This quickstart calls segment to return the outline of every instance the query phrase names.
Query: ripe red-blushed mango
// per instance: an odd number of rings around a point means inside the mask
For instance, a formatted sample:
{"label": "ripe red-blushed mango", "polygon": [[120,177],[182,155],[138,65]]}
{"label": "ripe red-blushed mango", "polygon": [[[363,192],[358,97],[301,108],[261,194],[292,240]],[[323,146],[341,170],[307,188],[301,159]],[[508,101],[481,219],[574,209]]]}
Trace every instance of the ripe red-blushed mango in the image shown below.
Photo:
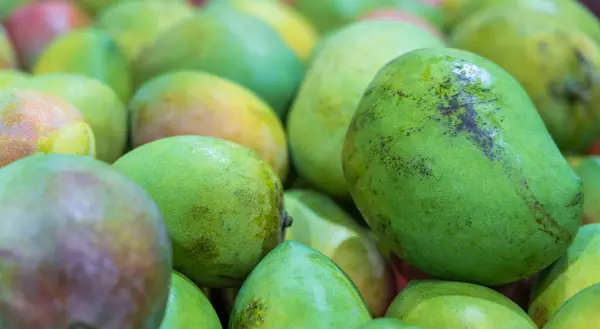
{"label": "ripe red-blushed mango", "polygon": [[21,66],[27,69],[31,69],[35,64],[40,53],[55,39],[59,36],[71,30],[84,27],[91,24],[91,20],[88,15],[73,3],[65,0],[48,0],[41,2],[33,2],[19,8],[6,19],[4,23],[19,59]]}
{"label": "ripe red-blushed mango", "polygon": [[11,43],[6,31],[2,25],[0,25],[0,69],[13,68],[17,68],[17,61],[13,46]]}

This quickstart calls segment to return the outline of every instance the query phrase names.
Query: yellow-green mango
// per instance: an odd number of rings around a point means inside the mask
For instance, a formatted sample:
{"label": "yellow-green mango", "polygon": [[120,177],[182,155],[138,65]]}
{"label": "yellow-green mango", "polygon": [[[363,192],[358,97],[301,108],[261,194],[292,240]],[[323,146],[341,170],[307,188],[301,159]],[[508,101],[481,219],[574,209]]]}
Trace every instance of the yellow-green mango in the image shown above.
{"label": "yellow-green mango", "polygon": [[361,227],[341,208],[332,200],[325,195],[309,190],[288,190],[285,194],[285,207],[287,212],[294,220],[294,224],[286,230],[286,239],[300,242],[322,253],[331,259],[349,276],[361,293],[373,315],[377,317],[382,317],[395,294],[395,287],[390,266],[383,256],[379,252],[375,241],[371,239],[367,230]]}
{"label": "yellow-green mango", "polygon": [[355,329],[423,329],[422,327],[405,325],[399,320],[395,318],[377,318],[365,324],[360,326]]}
{"label": "yellow-green mango", "polygon": [[476,53],[494,62],[506,70],[522,84],[532,100],[556,143],[562,151],[584,152],[600,133],[600,45],[582,32],[555,18],[526,11],[516,13],[514,7],[509,6],[498,9],[487,10],[464,22],[456,28],[449,40],[451,46]]}
{"label": "yellow-green mango", "polygon": [[332,34],[320,44],[289,113],[287,126],[292,158],[298,173],[316,187],[335,197],[348,197],[348,190],[343,174],[341,162],[341,153],[345,134],[353,114],[365,89],[381,67],[397,56],[409,51],[424,47],[443,47],[443,43],[432,34],[416,25],[406,22],[386,20],[368,20],[352,24]]}
{"label": "yellow-green mango", "polygon": [[174,257],[174,268],[202,287],[214,288],[239,286],[260,260],[284,239],[283,229],[291,223],[283,207],[283,193],[280,180],[270,166],[251,150],[233,142],[207,136],[178,136],[165,138],[140,146],[122,157],[113,165],[147,190],[162,211],[173,243]]}
{"label": "yellow-green mango", "polygon": [[92,129],[94,133],[96,143],[96,158],[109,163],[116,161],[123,153],[127,139],[127,127],[128,115],[127,110],[115,92],[109,87],[98,80],[81,75],[57,73],[37,76],[12,84],[16,88],[23,88],[37,90],[58,96],[67,101],[78,109]]}
{"label": "yellow-green mango", "polygon": [[371,315],[359,292],[344,272],[327,257],[319,252],[296,241],[286,241],[268,254],[254,269],[242,286],[235,300],[230,318],[229,329],[248,329],[252,328],[271,329],[345,329],[357,327],[371,320]]}
{"label": "yellow-green mango", "polygon": [[171,283],[168,302],[163,321],[158,329],[190,329],[194,328],[211,329],[223,329],[217,314],[206,295],[192,282],[180,273],[173,271],[171,277]]}
{"label": "yellow-green mango", "polygon": [[542,329],[596,329],[600,328],[600,284],[596,284],[583,290],[568,300],[552,317]]}
{"label": "yellow-green mango", "polygon": [[22,81],[27,79],[31,76],[29,74],[18,70],[12,69],[0,69],[0,88],[8,86],[20,81]]}
{"label": "yellow-green mango", "polygon": [[538,329],[526,313],[510,300],[501,294],[489,288],[468,283],[430,280],[411,281],[406,288],[396,297],[387,312],[385,317],[394,317],[400,319],[404,324],[421,326],[425,329],[504,329],[508,328],[515,329]]}
{"label": "yellow-green mango", "polygon": [[62,35],[53,41],[41,54],[38,61],[33,70],[34,74],[39,75],[53,73],[71,73],[84,75],[99,80],[112,88],[123,102],[128,102],[131,91],[131,76],[129,66],[126,58],[122,53],[117,44],[106,32],[92,28],[87,29],[75,30]]}
{"label": "yellow-green mango", "polygon": [[343,151],[344,172],[354,201],[367,222],[380,237],[388,242],[396,255],[410,264],[437,278],[491,285],[500,285],[526,278],[546,267],[560,257],[573,240],[581,221],[583,207],[582,182],[555,145],[527,94],[515,79],[494,63],[475,54],[451,48],[431,48],[417,50],[399,56],[384,67],[366,90],[349,127]]}
{"label": "yellow-green mango", "polygon": [[13,47],[9,39],[5,29],[1,24],[0,26],[0,69],[8,69],[17,67],[17,61],[15,52]]}
{"label": "yellow-green mango", "polygon": [[581,162],[576,169],[576,173],[579,175],[583,182],[584,192],[584,212],[583,221],[585,224],[594,223],[600,223],[600,156],[590,156]]}
{"label": "yellow-green mango", "polygon": [[124,1],[113,5],[101,12],[96,21],[96,26],[104,30],[113,37],[123,53],[130,62],[135,60],[142,53],[154,43],[159,36],[178,23],[192,16],[194,11],[191,5],[186,2],[146,1]]}
{"label": "yellow-green mango", "polygon": [[542,328],[546,323],[559,309],[564,303],[581,291],[590,286],[600,283],[600,223],[593,223],[581,227],[573,243],[562,257],[550,267],[542,272],[533,294],[532,302],[529,308],[529,314],[537,325]]}

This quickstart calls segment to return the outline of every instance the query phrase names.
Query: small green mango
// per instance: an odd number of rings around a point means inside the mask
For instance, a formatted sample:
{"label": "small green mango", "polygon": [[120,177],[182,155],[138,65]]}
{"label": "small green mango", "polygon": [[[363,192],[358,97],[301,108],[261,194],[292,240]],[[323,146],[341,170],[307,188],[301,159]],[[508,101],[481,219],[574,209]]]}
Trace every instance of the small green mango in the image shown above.
{"label": "small green mango", "polygon": [[583,182],[584,192],[585,197],[584,202],[584,214],[583,221],[585,224],[594,223],[600,223],[600,156],[591,156],[582,161],[576,168],[576,173],[579,175]]}
{"label": "small green mango", "polygon": [[223,329],[218,316],[204,292],[194,285],[191,281],[181,274],[177,272],[173,272],[171,276],[171,283],[168,302],[164,318],[159,329],[190,329],[194,328],[211,329]]}
{"label": "small green mango", "polygon": [[524,311],[503,295],[489,288],[472,284],[460,282],[450,282],[431,280],[412,281],[394,300],[387,312],[385,317],[394,317],[399,319],[405,324],[421,326],[427,329],[435,329],[439,328],[450,329],[536,329],[535,325]]}
{"label": "small green mango", "polygon": [[24,72],[12,69],[0,69],[0,88],[5,87],[24,80],[28,79],[30,76],[29,74]]}
{"label": "small green mango", "polygon": [[127,175],[148,191],[163,213],[173,243],[174,269],[187,276],[201,287],[214,288],[239,286],[260,260],[283,240],[283,228],[290,224],[283,208],[283,190],[279,179],[273,169],[254,152],[244,146],[217,138],[201,136],[175,136],[161,139],[142,145],[120,158],[113,166]]}
{"label": "small green mango", "polygon": [[323,254],[298,242],[286,241],[271,252],[257,265],[242,286],[235,300],[228,329],[282,329],[342,329],[353,328],[371,320],[371,315],[358,290],[342,270]]}
{"label": "small green mango", "polygon": [[408,22],[385,20],[367,20],[350,25],[331,35],[319,45],[289,114],[287,126],[293,162],[300,175],[306,179],[313,185],[333,196],[347,198],[349,194],[340,159],[345,135],[356,107],[364,91],[379,69],[395,57],[412,50],[425,47],[444,47],[443,43],[432,34],[416,25]]}
{"label": "small green mango", "polygon": [[573,243],[562,257],[550,267],[542,272],[533,294],[532,302],[529,308],[529,315],[541,329],[546,323],[565,302],[587,287],[600,283],[600,223],[593,223],[581,227]]}
{"label": "small green mango", "polygon": [[595,329],[599,328],[600,322],[600,284],[596,284],[583,290],[568,300],[552,317],[543,329]]}
{"label": "small green mango", "polygon": [[403,324],[400,320],[393,318],[378,318],[358,327],[357,329],[424,329],[416,326],[408,326]]}
{"label": "small green mango", "polygon": [[534,106],[521,86],[505,71],[490,61],[471,53],[449,48],[415,50],[397,58],[385,66],[367,89],[349,127],[343,152],[344,171],[353,199],[367,222],[380,237],[389,242],[395,254],[412,265],[437,278],[493,285],[500,285],[526,278],[546,267],[559,258],[572,241],[581,222],[583,206],[582,183],[554,144]]}

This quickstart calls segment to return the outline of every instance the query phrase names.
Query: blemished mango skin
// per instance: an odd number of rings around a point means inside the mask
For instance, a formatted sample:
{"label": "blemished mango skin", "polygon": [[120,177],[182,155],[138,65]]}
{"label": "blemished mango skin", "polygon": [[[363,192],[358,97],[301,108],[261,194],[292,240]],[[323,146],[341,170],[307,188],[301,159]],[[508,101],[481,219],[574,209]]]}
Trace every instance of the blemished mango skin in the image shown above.
{"label": "blemished mango skin", "polygon": [[403,324],[400,320],[393,318],[377,318],[365,324],[360,326],[355,329],[424,329],[417,326],[408,326]]}
{"label": "blemished mango skin", "polygon": [[332,34],[318,45],[308,71],[295,99],[288,116],[287,127],[292,159],[299,174],[314,186],[332,196],[343,198],[349,198],[348,188],[344,178],[341,161],[341,155],[345,134],[355,110],[365,89],[381,67],[397,56],[409,51],[423,47],[444,47],[443,43],[430,33],[411,23],[386,20],[369,20],[354,23]]}
{"label": "blemished mango skin", "polygon": [[600,308],[600,284],[596,284],[583,290],[571,298],[558,310],[544,327],[544,329],[596,329],[600,327],[600,314],[598,311]]}
{"label": "blemished mango skin", "polygon": [[600,223],[592,223],[581,227],[573,243],[562,257],[550,267],[542,272],[534,290],[532,300],[528,312],[538,327],[542,328],[546,323],[561,307],[564,303],[587,287],[600,283],[600,229]]}
{"label": "blemished mango skin", "polygon": [[579,175],[583,182],[585,199],[584,202],[584,212],[583,221],[585,224],[594,223],[600,223],[600,156],[591,156],[584,159],[576,168],[576,173]]}
{"label": "blemished mango skin", "polygon": [[27,79],[31,76],[29,74],[18,70],[12,69],[0,69],[0,88],[8,86],[20,81],[22,81]]}
{"label": "blemished mango skin", "polygon": [[349,127],[343,151],[344,172],[354,201],[366,221],[381,238],[389,242],[395,254],[412,265],[437,278],[491,285],[500,285],[524,279],[543,269],[560,257],[572,241],[581,222],[583,207],[583,184],[554,143],[525,91],[508,73],[490,61],[472,53],[450,48],[416,50],[398,57],[385,66],[367,89]]}
{"label": "blemished mango skin", "polygon": [[53,41],[40,56],[38,61],[33,70],[34,75],[54,73],[71,73],[84,75],[99,80],[112,88],[123,102],[129,101],[132,87],[130,70],[128,62],[116,43],[106,32],[93,28],[72,31],[62,35]]}
{"label": "blemished mango skin", "polygon": [[282,328],[293,329],[344,329],[357,327],[371,320],[371,315],[359,292],[344,272],[327,257],[319,252],[297,241],[286,241],[267,255],[252,272],[242,286],[235,300],[229,323],[229,329],[278,329]]}
{"label": "blemished mango skin", "polygon": [[18,66],[15,52],[13,47],[3,26],[0,25],[0,69],[8,69],[15,68]]}
{"label": "blemished mango skin", "polygon": [[0,206],[3,210],[0,229],[0,324],[3,329],[55,329],[76,328],[121,329],[125,328],[156,329],[162,320],[168,296],[171,268],[171,246],[161,214],[149,195],[139,186],[103,162],[87,157],[54,154],[50,155],[35,155],[12,163],[0,169]]}
{"label": "blemished mango skin", "polygon": [[211,136],[232,141],[245,146],[257,152],[278,174],[283,182],[288,174],[288,154],[286,136],[281,122],[272,108],[252,92],[232,81],[202,71],[178,71],[165,74],[149,81],[140,87],[130,103],[132,138],[134,147],[162,138],[181,135],[192,135]]}
{"label": "blemished mango skin", "polygon": [[529,12],[525,10],[520,15],[515,13],[516,8],[509,6],[497,9],[493,8],[481,12],[471,19],[464,22],[455,29],[448,42],[451,46],[476,53],[494,62],[506,70],[521,83],[534,103],[554,140],[563,152],[584,152],[600,133],[600,45],[587,35],[554,17]]}
{"label": "blemished mango skin", "polygon": [[399,319],[405,324],[421,326],[426,329],[442,328],[447,329],[503,329],[507,328],[520,329],[536,329],[535,325],[524,311],[510,300],[501,294],[488,288],[468,283],[431,280],[412,281],[394,300],[387,312],[385,317],[394,317]]}
{"label": "blemished mango skin", "polygon": [[283,207],[283,189],[280,181],[273,169],[254,152],[236,143],[217,138],[202,136],[176,136],[161,139],[141,146],[126,154],[113,165],[147,190],[162,211],[174,246],[174,268],[203,288],[238,287],[260,260],[283,240],[283,228],[289,226],[289,220]]}
{"label": "blemished mango skin", "polygon": [[95,141],[92,129],[84,120],[83,115],[74,107],[61,98],[53,95],[32,90],[20,89],[8,88],[0,90],[0,168],[19,159],[38,153],[53,153],[72,154],[95,157]]}
{"label": "blemished mango skin", "polygon": [[300,242],[322,253],[334,261],[349,277],[359,290],[374,317],[382,317],[395,294],[395,289],[390,265],[378,251],[376,243],[369,235],[367,230],[361,227],[341,208],[331,199],[325,195],[311,190],[287,190],[284,196],[286,212],[294,219],[294,224],[286,230],[286,239]]}

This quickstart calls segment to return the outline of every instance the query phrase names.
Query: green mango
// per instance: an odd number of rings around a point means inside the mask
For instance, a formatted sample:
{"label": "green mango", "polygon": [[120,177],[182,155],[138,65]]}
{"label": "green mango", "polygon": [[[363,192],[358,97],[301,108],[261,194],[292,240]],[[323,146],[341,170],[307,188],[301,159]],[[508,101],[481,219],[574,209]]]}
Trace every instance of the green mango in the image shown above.
{"label": "green mango", "polygon": [[105,32],[97,29],[90,28],[75,30],[62,35],[53,41],[41,54],[33,70],[34,74],[39,75],[53,73],[71,73],[84,75],[99,80],[112,88],[123,102],[128,102],[131,92],[131,77],[128,62],[113,39]]}
{"label": "green mango", "polygon": [[556,143],[563,152],[584,152],[600,133],[600,49],[600,45],[583,33],[553,17],[526,11],[516,14],[514,7],[501,7],[504,9],[488,10],[458,26],[449,39],[451,46],[476,53],[494,62],[506,70],[522,84],[532,100]]}
{"label": "green mango", "polygon": [[343,151],[344,172],[354,201],[367,222],[380,237],[389,242],[395,254],[412,265],[437,278],[491,285],[501,285],[529,277],[554,262],[571,243],[581,222],[583,206],[582,183],[554,144],[534,106],[521,86],[505,71],[490,61],[472,53],[450,48],[417,49],[393,60],[382,69],[365,92],[348,130]]}
{"label": "green mango", "polygon": [[29,74],[18,70],[10,69],[0,69],[0,88],[5,87],[24,80],[28,79],[30,76]]}
{"label": "green mango", "polygon": [[379,69],[395,57],[412,50],[424,47],[443,47],[443,43],[434,35],[414,24],[407,22],[384,20],[368,20],[352,24],[331,35],[318,46],[317,51],[290,111],[287,124],[288,134],[293,162],[300,175],[306,179],[313,185],[333,196],[347,198],[349,194],[340,159],[345,134],[357,105],[364,91]]}
{"label": "green mango", "polygon": [[393,3],[393,8],[413,14],[424,19],[440,30],[444,29],[445,23],[445,17],[442,9],[437,6],[427,3],[427,1],[419,0],[398,0]]}
{"label": "green mango", "polygon": [[587,287],[600,283],[600,223],[593,223],[581,227],[573,243],[562,257],[550,267],[542,272],[534,289],[532,301],[529,310],[529,315],[541,329],[546,323],[559,309],[564,303]]}
{"label": "green mango", "polygon": [[579,175],[583,182],[584,192],[585,197],[584,202],[584,214],[583,221],[585,224],[594,223],[600,223],[600,156],[591,156],[582,161],[576,168],[576,173]]}
{"label": "green mango", "polygon": [[15,83],[13,87],[37,90],[58,96],[69,102],[79,110],[93,130],[96,142],[96,158],[109,163],[116,161],[123,153],[127,139],[127,128],[128,114],[127,110],[115,92],[109,87],[98,80],[81,75],[56,73],[32,77]]}
{"label": "green mango", "polygon": [[394,300],[387,312],[385,317],[396,317],[406,324],[421,326],[428,329],[442,328],[447,329],[536,329],[535,325],[524,311],[503,295],[491,289],[473,284],[460,282],[450,282],[431,280],[412,281]]}
{"label": "green mango", "polygon": [[159,36],[178,23],[192,16],[194,12],[192,6],[185,2],[147,1],[124,1],[116,4],[108,8],[97,17],[96,24],[99,28],[105,30],[116,42],[129,61],[134,61],[142,53],[154,43]]}
{"label": "green mango", "polygon": [[113,166],[130,177],[148,191],[163,213],[174,247],[174,268],[203,288],[238,287],[260,260],[283,240],[283,229],[290,224],[283,208],[283,193],[280,181],[273,169],[254,152],[236,143],[216,138],[203,136],[178,136],[160,139],[140,146],[116,161]]}
{"label": "green mango", "polygon": [[159,329],[190,329],[194,328],[211,329],[223,329],[218,316],[204,292],[197,287],[188,279],[180,273],[173,271],[171,278],[171,285],[169,294],[169,298],[164,318]]}
{"label": "green mango", "polygon": [[600,295],[600,284],[596,284],[583,290],[573,297],[568,300],[553,316],[544,327],[544,329],[597,329],[600,323]]}
{"label": "green mango", "polygon": [[334,261],[349,277],[360,291],[372,313],[376,317],[382,316],[385,312],[395,294],[395,287],[390,266],[383,256],[379,252],[375,241],[369,236],[369,232],[360,226],[341,208],[334,201],[322,194],[308,190],[288,190],[284,196],[286,212],[294,219],[294,224],[286,232],[286,239],[300,242],[322,253]]}
{"label": "green mango", "polygon": [[133,65],[138,85],[156,76],[173,70],[186,69],[202,70],[229,79],[251,90],[266,101],[278,114],[280,118],[284,117],[304,73],[304,64],[285,43],[275,30],[258,18],[228,6],[211,6],[165,32]]}
{"label": "green mango", "polygon": [[323,254],[296,241],[286,241],[267,255],[252,272],[242,286],[235,300],[230,318],[229,329],[282,329],[342,329],[353,328],[371,320],[371,315],[359,292],[351,281],[339,267]]}
{"label": "green mango", "polygon": [[400,320],[393,318],[378,318],[358,327],[357,329],[424,329],[416,326],[408,326],[403,324]]}

